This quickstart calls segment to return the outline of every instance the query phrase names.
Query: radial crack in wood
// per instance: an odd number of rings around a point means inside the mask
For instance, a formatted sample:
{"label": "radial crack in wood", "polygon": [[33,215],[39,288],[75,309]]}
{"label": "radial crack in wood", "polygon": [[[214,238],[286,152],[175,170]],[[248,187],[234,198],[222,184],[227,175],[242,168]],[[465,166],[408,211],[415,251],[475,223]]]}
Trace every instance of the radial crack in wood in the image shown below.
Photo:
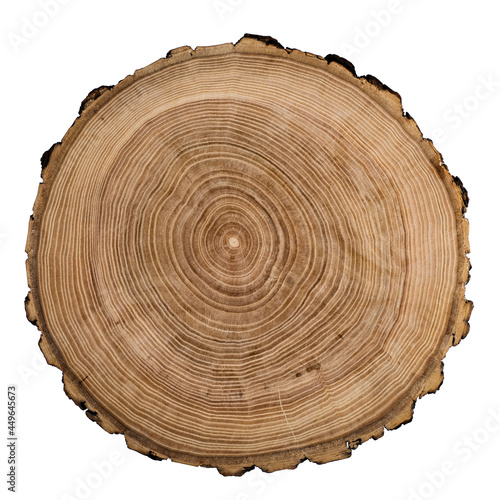
{"label": "radial crack in wood", "polygon": [[29,226],[27,318],[41,330],[40,346],[48,362],[62,370],[66,394],[107,432],[124,434],[128,446],[155,460],[166,459],[198,466],[215,467],[224,475],[240,475],[256,466],[267,472],[293,468],[306,459],[320,464],[348,457],[362,443],[411,420],[416,399],[441,387],[445,353],[467,335],[472,303],[465,299],[465,285],[469,279],[467,193],[459,179],[451,176],[431,141],[424,139],[412,118],[402,110],[401,97],[373,76],[357,77],[352,63],[332,54],[325,58],[283,47],[271,37],[247,35],[234,45],[175,49],[164,58],[111,86],[97,87],[82,103],[79,117],[65,136],[42,157],[42,178]]}

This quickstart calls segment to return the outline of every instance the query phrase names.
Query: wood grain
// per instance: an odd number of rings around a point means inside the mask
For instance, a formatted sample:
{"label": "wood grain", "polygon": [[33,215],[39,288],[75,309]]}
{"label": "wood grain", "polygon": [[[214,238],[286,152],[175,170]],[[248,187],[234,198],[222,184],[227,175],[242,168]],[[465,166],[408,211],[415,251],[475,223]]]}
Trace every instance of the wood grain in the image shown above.
{"label": "wood grain", "polygon": [[351,64],[337,56],[321,57],[282,47],[272,38],[248,35],[234,45],[177,49],[116,85],[93,90],[82,104],[80,115],[63,139],[42,157],[42,177],[27,240],[29,294],[26,301],[27,316],[42,331],[40,346],[48,362],[62,369],[66,393],[108,432],[123,433],[129,447],[155,458],[218,468],[225,475],[238,475],[256,466],[268,471],[294,467],[306,458],[318,464],[347,457],[359,444],[411,420],[416,399],[440,388],[444,354],[467,334],[472,303],[464,298],[469,269],[468,253],[467,194],[460,181],[450,175],[438,152],[402,108],[400,96],[371,76],[357,77]]}

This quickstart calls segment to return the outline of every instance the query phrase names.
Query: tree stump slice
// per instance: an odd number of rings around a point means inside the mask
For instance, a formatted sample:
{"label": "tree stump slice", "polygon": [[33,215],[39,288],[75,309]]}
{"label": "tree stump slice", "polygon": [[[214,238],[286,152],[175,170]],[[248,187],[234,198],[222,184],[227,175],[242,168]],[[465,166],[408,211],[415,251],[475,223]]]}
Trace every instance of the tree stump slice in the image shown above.
{"label": "tree stump slice", "polygon": [[26,300],[27,316],[42,331],[40,345],[48,362],[62,369],[66,394],[109,433],[124,433],[128,447],[154,458],[216,468],[224,475],[238,475],[256,466],[266,471],[293,468],[306,459],[319,463],[345,458],[361,443],[411,420],[415,400],[440,388],[445,352],[467,335],[472,303],[464,298],[469,272],[468,250],[467,193],[458,179],[451,176],[431,141],[424,139],[413,119],[403,111],[400,96],[373,77],[357,77],[351,64],[337,56],[321,57],[283,47],[273,38],[247,35],[236,44],[178,49],[112,87],[100,87],[88,95],[72,128],[42,157],[42,177],[27,241],[29,294]]}

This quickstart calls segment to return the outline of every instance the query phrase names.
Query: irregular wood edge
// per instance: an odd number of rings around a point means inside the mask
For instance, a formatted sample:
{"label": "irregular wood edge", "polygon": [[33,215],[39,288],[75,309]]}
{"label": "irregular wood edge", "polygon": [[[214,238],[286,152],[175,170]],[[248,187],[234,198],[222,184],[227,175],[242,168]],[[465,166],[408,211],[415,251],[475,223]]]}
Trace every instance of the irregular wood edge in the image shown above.
{"label": "irregular wood edge", "polygon": [[[93,90],[83,101],[77,118],[62,140],[51,147],[42,157],[42,178],[30,220],[26,248],[28,258],[26,262],[29,292],[25,300],[27,318],[41,330],[39,345],[48,363],[62,370],[65,393],[93,420],[108,432],[124,434],[127,446],[155,460],[166,459],[195,466],[216,467],[222,475],[238,476],[256,467],[268,472],[285,469],[293,469],[306,460],[321,464],[349,457],[352,451],[365,441],[382,437],[385,429],[393,430],[412,420],[414,407],[418,399],[439,389],[443,381],[443,360],[449,348],[465,338],[469,330],[469,319],[474,305],[465,296],[465,287],[470,277],[468,221],[464,216],[468,203],[468,194],[459,178],[451,175],[431,140],[425,139],[412,117],[404,111],[400,95],[371,75],[357,76],[353,64],[338,55],[320,56],[294,49],[285,48],[272,37],[247,34],[235,44],[230,43],[193,49],[187,46],[171,50],[165,57],[127,77],[114,86],[103,86]],[[343,439],[330,441],[301,449],[243,457],[204,457],[167,449],[127,428],[101,406],[85,387],[84,380],[80,380],[73,374],[52,338],[45,322],[39,293],[36,260],[41,224],[51,186],[66,152],[86,123],[118,93],[136,81],[171,65],[177,64],[192,58],[215,56],[233,52],[265,54],[274,57],[286,58],[326,70],[365,92],[402,126],[409,136],[415,140],[432,163],[447,189],[456,217],[457,239],[460,257],[457,272],[457,283],[449,323],[441,344],[424,372],[402,401],[383,417]]]}

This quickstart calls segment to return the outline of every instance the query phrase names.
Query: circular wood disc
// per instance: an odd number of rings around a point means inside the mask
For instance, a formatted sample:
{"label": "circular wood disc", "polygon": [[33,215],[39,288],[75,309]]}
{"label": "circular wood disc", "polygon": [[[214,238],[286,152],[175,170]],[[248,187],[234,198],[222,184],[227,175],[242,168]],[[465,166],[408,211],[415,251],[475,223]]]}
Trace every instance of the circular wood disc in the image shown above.
{"label": "circular wood disc", "polygon": [[451,176],[431,142],[424,139],[412,118],[402,111],[400,96],[371,76],[357,78],[351,64],[336,56],[320,57],[283,47],[271,38],[246,35],[238,44],[178,49],[112,87],[96,88],[83,103],[77,120],[63,139],[42,157],[43,176],[32,217],[27,245],[30,294],[26,302],[28,318],[42,330],[41,347],[49,363],[62,368],[66,393],[108,432],[124,433],[128,446],[152,457],[217,468],[224,474],[241,474],[255,465],[267,471],[294,467],[306,458],[319,464],[346,457],[362,442],[410,420],[416,399],[439,388],[442,380],[442,360],[448,348],[466,336],[471,306],[464,293],[469,272],[465,190],[458,179]]}

